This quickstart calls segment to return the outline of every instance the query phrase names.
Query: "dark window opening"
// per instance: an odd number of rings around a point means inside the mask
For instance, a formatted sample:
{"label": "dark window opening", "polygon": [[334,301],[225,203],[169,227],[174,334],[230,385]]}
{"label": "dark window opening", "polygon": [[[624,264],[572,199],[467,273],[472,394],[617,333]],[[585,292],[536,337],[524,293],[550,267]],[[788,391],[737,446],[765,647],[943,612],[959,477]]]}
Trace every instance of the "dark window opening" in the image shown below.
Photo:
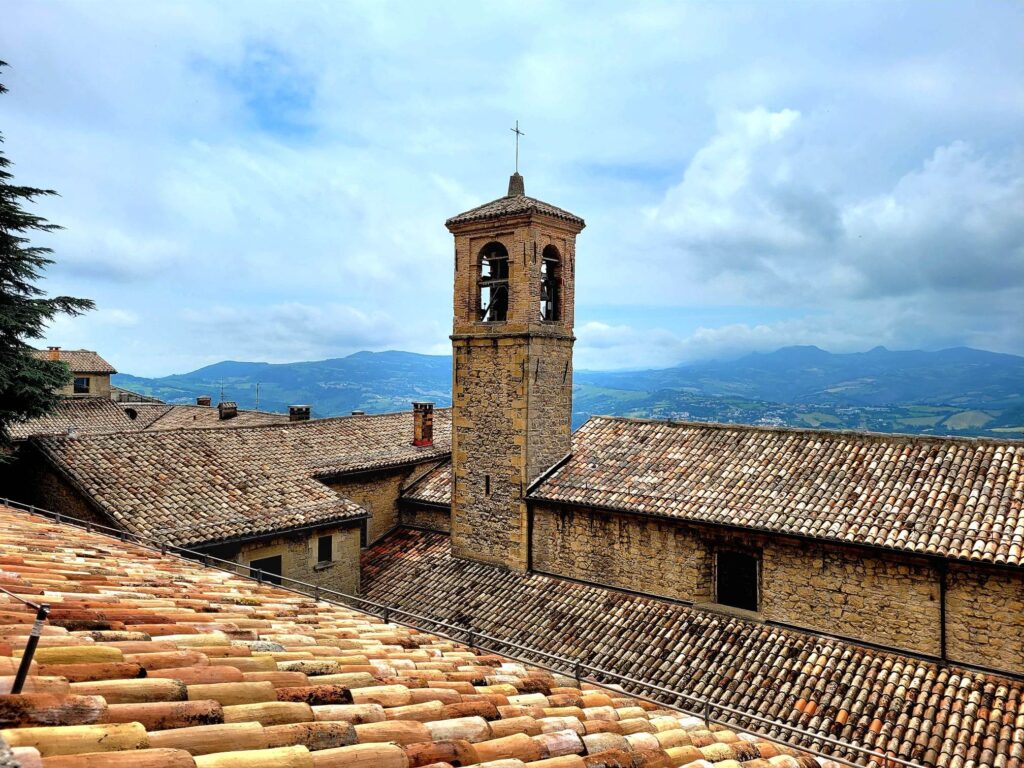
{"label": "dark window opening", "polygon": [[[260,578],[267,583],[281,585],[282,567],[282,556],[277,555],[250,561],[249,565],[250,569],[250,576],[254,578]],[[262,576],[258,573],[262,571]]]}
{"label": "dark window opening", "polygon": [[88,394],[90,390],[90,377],[75,377],[73,389],[74,394]]}
{"label": "dark window opening", "polygon": [[327,535],[318,537],[318,555],[317,559],[318,563],[327,563],[333,561],[333,536]]}
{"label": "dark window opening", "polygon": [[542,254],[540,295],[540,315],[542,321],[555,321],[560,320],[560,304],[561,280],[560,257],[556,247],[549,245],[544,248]]}
{"label": "dark window opening", "polygon": [[368,546],[368,524],[365,519],[361,522],[360,529],[360,547],[364,548]]}
{"label": "dark window opening", "polygon": [[492,242],[485,246],[480,253],[479,299],[478,310],[479,319],[484,322],[498,322],[507,320],[509,300],[509,262],[507,250],[500,243]]}
{"label": "dark window opening", "polygon": [[489,475],[485,475],[485,495],[490,496],[491,494],[491,479]]}
{"label": "dark window opening", "polygon": [[760,558],[753,554],[731,551],[718,551],[717,556],[716,583],[716,603],[752,611],[758,611],[758,578]]}

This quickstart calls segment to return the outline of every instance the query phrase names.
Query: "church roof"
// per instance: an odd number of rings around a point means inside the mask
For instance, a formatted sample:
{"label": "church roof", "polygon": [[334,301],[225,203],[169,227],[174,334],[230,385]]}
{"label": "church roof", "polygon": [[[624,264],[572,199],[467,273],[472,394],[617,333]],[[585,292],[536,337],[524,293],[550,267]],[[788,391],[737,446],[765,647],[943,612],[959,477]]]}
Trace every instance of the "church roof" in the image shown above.
{"label": "church roof", "polygon": [[[116,369],[96,352],[82,349],[78,350],[72,350],[58,349],[58,361],[65,362],[73,373],[113,374],[117,373]],[[33,354],[36,358],[45,360],[49,358],[50,350],[33,350]]]}
{"label": "church roof", "polygon": [[[982,768],[1023,764],[1020,745],[1024,720],[1024,681],[859,645],[853,642],[780,627],[609,588],[452,557],[448,535],[402,527],[363,553],[362,590],[368,599],[395,605],[556,655],[576,658],[598,668],[653,683],[725,706],[860,747],[884,752],[924,766],[972,765]],[[871,764],[864,755],[831,747],[832,753],[860,764]],[[729,719],[741,727],[749,721],[735,713]]]}
{"label": "church roof", "polygon": [[191,429],[138,431],[79,437],[45,437],[34,440],[41,453],[75,488],[118,525],[131,532],[186,546],[266,534],[297,527],[365,518],[366,510],[323,484],[342,474],[439,460],[450,452],[450,411],[439,408],[434,417],[434,446],[412,446],[413,412],[323,419],[269,426],[228,429]]}
{"label": "church roof", "polygon": [[445,222],[448,227],[470,222],[526,214],[540,214],[570,222],[582,228],[586,225],[583,218],[550,204],[525,195],[522,176],[517,173],[510,178],[509,194],[505,196],[452,217]]}
{"label": "church roof", "polygon": [[[547,765],[572,766],[594,765],[712,765],[791,768],[836,766],[774,740],[703,723],[702,719],[585,683],[360,612],[106,536],[0,506],[0,585],[24,599],[49,602],[52,609],[22,694],[1,696],[0,743],[8,742],[23,765],[126,766],[336,766]],[[9,593],[0,595],[6,625],[0,660],[8,691],[36,611]]]}
{"label": "church roof", "polygon": [[1024,444],[1016,442],[823,431],[594,417],[574,434],[571,458],[553,470],[530,494],[531,499],[657,516],[700,523],[738,527],[965,560],[1024,566]]}

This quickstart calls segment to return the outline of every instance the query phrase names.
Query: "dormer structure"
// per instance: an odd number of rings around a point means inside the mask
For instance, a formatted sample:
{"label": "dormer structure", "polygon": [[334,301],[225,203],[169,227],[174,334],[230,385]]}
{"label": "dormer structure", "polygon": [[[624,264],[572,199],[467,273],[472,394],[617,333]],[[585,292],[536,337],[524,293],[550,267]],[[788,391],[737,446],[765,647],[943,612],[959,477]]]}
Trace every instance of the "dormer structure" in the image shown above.
{"label": "dormer structure", "polygon": [[527,566],[526,490],[529,484],[570,450],[572,398],[572,362],[574,302],[575,238],[585,225],[582,217],[526,195],[523,177],[517,173],[510,178],[508,195],[448,219],[446,225],[455,238],[455,278],[453,334],[453,441],[452,544],[453,555],[525,570]]}

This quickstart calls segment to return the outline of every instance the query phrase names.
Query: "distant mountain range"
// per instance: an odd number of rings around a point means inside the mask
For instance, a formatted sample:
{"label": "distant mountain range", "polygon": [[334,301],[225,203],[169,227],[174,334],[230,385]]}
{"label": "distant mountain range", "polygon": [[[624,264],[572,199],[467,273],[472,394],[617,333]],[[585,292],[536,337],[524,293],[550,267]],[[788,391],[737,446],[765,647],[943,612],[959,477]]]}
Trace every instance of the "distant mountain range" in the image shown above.
{"label": "distant mountain range", "polygon": [[[887,350],[881,346],[864,353],[834,354],[812,346],[793,346],[765,354],[750,354],[735,360],[689,364],[655,371],[575,372],[573,427],[595,414],[739,423],[1024,438],[1024,357],[960,347],[935,352]],[[189,402],[202,393],[238,402],[241,407],[255,408],[258,383],[260,409],[282,411],[290,404],[312,404],[315,416],[340,415],[359,409],[371,413],[408,408],[410,400],[431,400],[444,407],[451,404],[451,358],[393,351],[377,353],[363,352],[332,360],[278,364],[224,361],[189,373],[150,379],[121,374],[114,377],[115,385],[172,402]]]}

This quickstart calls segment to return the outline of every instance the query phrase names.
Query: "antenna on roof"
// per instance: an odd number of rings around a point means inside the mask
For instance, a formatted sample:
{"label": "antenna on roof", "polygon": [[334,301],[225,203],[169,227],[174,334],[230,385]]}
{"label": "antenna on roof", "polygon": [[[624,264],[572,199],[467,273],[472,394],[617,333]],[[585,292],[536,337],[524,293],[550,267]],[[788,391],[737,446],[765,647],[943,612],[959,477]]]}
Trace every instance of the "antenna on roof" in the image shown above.
{"label": "antenna on roof", "polygon": [[260,384],[258,381],[256,384],[255,411],[259,411],[260,391]]}
{"label": "antenna on roof", "polygon": [[220,385],[220,394],[219,401],[222,402],[224,401],[224,389],[223,382],[221,382]]}

